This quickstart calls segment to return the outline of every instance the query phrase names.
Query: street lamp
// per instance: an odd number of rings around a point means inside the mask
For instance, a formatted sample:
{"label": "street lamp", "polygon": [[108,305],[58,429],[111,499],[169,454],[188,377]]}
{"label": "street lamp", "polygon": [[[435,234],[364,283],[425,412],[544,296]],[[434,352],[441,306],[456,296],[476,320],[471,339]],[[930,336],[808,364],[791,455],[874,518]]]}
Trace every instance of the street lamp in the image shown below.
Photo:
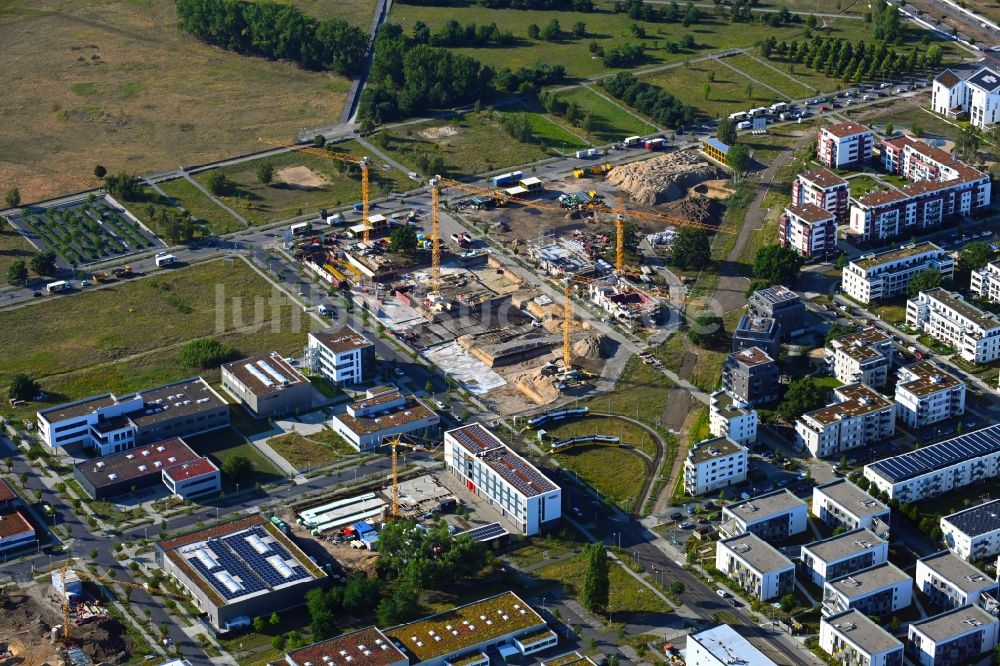
{"label": "street lamp", "polygon": [[545,604],[546,600],[546,599],[544,596],[542,599],[542,611],[545,612],[546,608]]}

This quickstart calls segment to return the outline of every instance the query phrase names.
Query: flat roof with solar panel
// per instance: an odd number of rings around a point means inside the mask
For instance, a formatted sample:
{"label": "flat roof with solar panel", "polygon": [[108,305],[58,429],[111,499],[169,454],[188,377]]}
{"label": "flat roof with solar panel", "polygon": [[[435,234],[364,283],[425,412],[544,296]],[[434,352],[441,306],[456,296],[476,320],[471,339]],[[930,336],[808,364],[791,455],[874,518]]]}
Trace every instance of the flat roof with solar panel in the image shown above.
{"label": "flat roof with solar panel", "polygon": [[509,532],[499,523],[492,523],[467,530],[461,533],[470,536],[474,541],[481,542],[486,542],[491,541],[509,534]]}
{"label": "flat roof with solar panel", "polygon": [[558,490],[557,486],[532,465],[512,450],[498,438],[478,423],[473,423],[445,433],[456,441],[463,449],[489,466],[502,478],[525,497],[532,497],[545,493]]}
{"label": "flat roof with solar panel", "polygon": [[1000,530],[1000,499],[992,501],[942,517],[942,521],[946,521],[967,536],[974,537],[995,532]]}
{"label": "flat roof with solar panel", "polygon": [[906,453],[888,458],[866,465],[866,472],[870,470],[887,481],[895,484],[980,457],[1000,452],[1000,423],[971,432],[962,434],[950,439]]}

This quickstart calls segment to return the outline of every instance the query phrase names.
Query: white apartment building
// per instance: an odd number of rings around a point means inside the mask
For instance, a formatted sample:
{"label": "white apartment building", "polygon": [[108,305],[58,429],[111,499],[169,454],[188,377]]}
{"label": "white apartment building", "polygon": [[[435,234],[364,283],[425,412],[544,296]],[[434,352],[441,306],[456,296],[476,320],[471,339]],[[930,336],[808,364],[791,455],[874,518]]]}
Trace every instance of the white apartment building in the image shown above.
{"label": "white apartment building", "polygon": [[725,436],[721,436],[694,444],[688,452],[684,469],[684,489],[687,494],[693,496],[704,495],[746,480],[749,452],[745,446]]}
{"label": "white apartment building", "polygon": [[1000,476],[1000,425],[992,425],[906,453],[876,461],[865,466],[863,475],[872,483],[872,492],[884,492],[891,498],[903,503],[910,503],[937,496],[971,484]]}
{"label": "white apartment building", "polygon": [[1000,318],[968,303],[961,295],[939,288],[923,292],[907,301],[906,324],[926,333],[939,342],[953,347],[964,360],[980,365],[992,362],[1000,357]]}
{"label": "white apartment building", "polygon": [[783,539],[805,531],[807,527],[807,504],[786,489],[780,490],[757,496],[747,500],[729,505],[723,508],[720,531],[724,536],[729,537],[752,533],[768,541]]}
{"label": "white apartment building", "polygon": [[931,109],[935,112],[950,118],[956,118],[964,113],[968,114],[970,123],[980,128],[985,128],[1000,119],[1000,74],[987,66],[965,76],[948,69],[945,70],[935,78],[932,87]]}
{"label": "white apartment building", "polygon": [[531,536],[558,522],[561,516],[561,489],[531,464],[508,447],[479,423],[473,423],[444,433],[445,464],[448,470],[459,478],[469,491],[484,499],[517,527],[522,534]]}
{"label": "white apartment building", "polygon": [[807,260],[824,257],[835,252],[837,245],[837,225],[835,213],[815,205],[809,203],[801,205],[790,205],[784,209],[784,213],[780,220],[779,233],[779,242],[781,246],[790,248]]}
{"label": "white apartment building", "polygon": [[867,615],[884,617],[910,605],[912,601],[912,590],[913,582],[910,576],[891,563],[886,562],[867,569],[849,574],[840,578],[827,580],[823,589],[822,616],[827,617],[839,614],[853,608]]}
{"label": "white apartment building", "polygon": [[842,478],[813,487],[811,513],[833,529],[840,527],[848,531],[860,528],[866,528],[883,537],[887,535],[891,512],[890,508],[867,493],[853,483]]}
{"label": "white apartment building", "polygon": [[998,499],[940,518],[940,525],[947,548],[961,558],[971,561],[994,557],[1000,553],[1000,499]]}
{"label": "white apartment building", "polygon": [[709,431],[716,437],[727,437],[742,445],[748,445],[757,441],[758,415],[751,405],[719,389],[710,395]]}
{"label": "white apartment building", "polygon": [[808,572],[813,583],[822,588],[827,580],[833,580],[888,562],[888,542],[867,529],[857,529],[802,546],[800,557],[803,569]]}
{"label": "white apartment building", "polygon": [[892,364],[894,352],[892,337],[873,326],[862,331],[845,335],[831,340],[825,351],[825,358],[835,378],[845,384],[861,383],[875,389],[884,388],[888,380],[889,370]]}
{"label": "white apartment building", "polygon": [[976,658],[996,648],[1000,631],[1000,621],[976,606],[964,606],[932,617],[914,622],[909,625],[905,654],[916,666],[965,666],[975,662]]}
{"label": "white apartment building", "polygon": [[827,457],[839,455],[850,449],[870,445],[892,436],[895,432],[895,407],[892,402],[864,384],[858,383],[840,387],[833,391],[835,403],[803,415],[796,423],[796,441],[815,457]]}
{"label": "white apartment building", "polygon": [[739,655],[740,666],[775,666],[775,662],[768,658],[746,639],[727,624],[722,624],[697,633],[687,634],[685,652],[685,666],[732,666],[734,655]]}
{"label": "white apartment building", "polygon": [[968,562],[949,551],[945,550],[916,560],[915,581],[917,588],[927,596],[934,607],[943,610],[948,610],[970,605],[982,607],[992,614],[996,614],[998,583]]}
{"label": "white apartment building", "polygon": [[835,660],[847,666],[902,666],[904,648],[902,642],[858,610],[852,609],[843,613],[820,619],[819,646]]}
{"label": "white apartment building", "polygon": [[827,168],[859,168],[871,160],[873,144],[873,136],[871,131],[866,127],[857,123],[847,122],[823,127],[818,131],[817,142],[817,161]]}
{"label": "white apartment building", "polygon": [[898,369],[895,399],[897,410],[897,418],[910,427],[920,427],[964,414],[966,388],[965,384],[930,361],[921,361]]}
{"label": "white apartment building", "polygon": [[794,564],[769,543],[754,534],[746,534],[717,541],[715,567],[736,583],[751,596],[762,601],[773,599],[792,591],[794,587]]}
{"label": "white apartment building", "polygon": [[989,262],[986,267],[971,272],[970,292],[978,297],[994,303],[1000,302],[1000,261]]}
{"label": "white apartment building", "polygon": [[954,272],[954,259],[942,249],[932,243],[925,242],[916,244],[903,246],[898,249],[879,254],[866,255],[849,263],[842,273],[842,288],[845,293],[859,302],[867,304],[871,302],[907,294],[910,281],[914,275],[926,269],[934,269],[940,272],[944,281],[951,278]]}
{"label": "white apartment building", "polygon": [[327,380],[336,385],[363,383],[374,377],[376,361],[374,344],[363,335],[346,325],[339,327],[332,327],[321,331],[309,333],[306,351],[307,364]]}

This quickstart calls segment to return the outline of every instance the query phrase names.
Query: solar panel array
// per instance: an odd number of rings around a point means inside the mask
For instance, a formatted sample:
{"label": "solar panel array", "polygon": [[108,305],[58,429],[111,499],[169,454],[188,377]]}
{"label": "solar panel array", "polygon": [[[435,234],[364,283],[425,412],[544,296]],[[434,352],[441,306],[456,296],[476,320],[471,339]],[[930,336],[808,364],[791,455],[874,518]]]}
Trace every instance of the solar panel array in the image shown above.
{"label": "solar panel array", "polygon": [[891,482],[897,483],[968,460],[1000,452],[1000,423],[910,452],[878,461],[868,466]]}
{"label": "solar panel array", "polygon": [[[295,562],[287,550],[280,544],[272,540],[269,544],[266,540],[268,536],[264,529],[258,526],[247,531],[230,536],[223,539],[224,543],[236,553],[269,588],[274,588],[310,576],[303,566],[297,564],[293,565],[287,565],[292,574],[287,576],[267,560],[275,556],[284,562]],[[246,538],[250,534],[256,535],[260,539],[269,547],[268,552],[260,554]]]}
{"label": "solar panel array", "polygon": [[488,464],[513,487],[528,498],[557,488],[551,481],[478,424],[472,424],[461,429],[448,433],[468,450]]}
{"label": "solar panel array", "polygon": [[[239,562],[231,552],[216,541],[211,540],[198,547],[206,549],[215,561],[216,566],[210,568],[198,557],[194,557],[187,560],[202,576],[210,584],[228,601],[254,593],[264,589],[260,582],[249,569]],[[240,589],[234,590],[227,586],[215,574],[227,573],[240,584]]]}
{"label": "solar panel array", "polygon": [[470,529],[462,533],[469,535],[474,541],[481,542],[489,541],[510,534],[499,522],[486,525]]}

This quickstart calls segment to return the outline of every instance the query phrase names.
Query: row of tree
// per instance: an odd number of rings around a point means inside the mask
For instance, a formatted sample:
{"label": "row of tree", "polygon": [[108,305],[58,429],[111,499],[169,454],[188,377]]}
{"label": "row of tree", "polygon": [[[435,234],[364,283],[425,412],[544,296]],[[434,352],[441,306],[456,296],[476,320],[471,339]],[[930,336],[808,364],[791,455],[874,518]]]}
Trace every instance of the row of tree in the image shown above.
{"label": "row of tree", "polygon": [[9,284],[22,286],[27,283],[29,276],[29,268],[38,276],[50,277],[56,274],[58,270],[56,253],[49,251],[41,251],[32,255],[28,261],[20,260],[14,261],[8,268],[6,277]]}
{"label": "row of tree", "polygon": [[367,54],[368,39],[365,32],[341,19],[316,20],[289,4],[270,2],[249,2],[242,0],[176,0],[180,28],[202,40],[234,52],[272,59],[292,60],[307,69],[316,70],[326,69],[350,77],[359,71]]}
{"label": "row of tree", "polygon": [[494,85],[497,90],[537,96],[539,90],[542,86],[556,84],[565,80],[566,72],[564,65],[551,65],[543,63],[538,63],[531,67],[521,67],[516,70],[505,68],[501,69],[495,76]]}
{"label": "row of tree", "polygon": [[594,55],[601,58],[604,66],[618,68],[634,67],[645,60],[645,47],[642,45],[625,44],[620,47],[616,47],[606,50],[596,42],[592,42],[589,46],[590,52]]}
{"label": "row of tree", "polygon": [[773,35],[759,44],[761,54],[768,58],[803,64],[828,76],[857,81],[883,75],[901,73],[913,73],[917,71],[940,66],[943,56],[941,48],[938,44],[931,44],[925,49],[912,49],[909,53],[897,52],[884,39],[872,44],[859,41],[853,44],[842,38],[828,38],[816,37],[807,41],[778,42]]}
{"label": "row of tree", "polygon": [[457,21],[452,19],[440,26],[436,31],[432,32],[428,26],[421,21],[415,22],[412,32],[414,41],[421,44],[428,44],[441,47],[468,47],[509,46],[517,41],[511,30],[501,31],[495,22],[481,25],[471,22],[463,26]]}
{"label": "row of tree", "polygon": [[675,23],[680,22],[687,27],[697,22],[701,17],[699,12],[692,2],[688,2],[683,11],[676,1],[657,7],[646,3],[642,0],[622,0],[614,4],[614,13],[624,13],[634,20],[641,20],[647,22]]}
{"label": "row of tree", "polygon": [[620,73],[603,81],[601,85],[611,95],[655,120],[658,124],[674,129],[694,121],[697,114],[695,108],[684,103],[662,88],[639,80],[631,73]]}
{"label": "row of tree", "polygon": [[370,83],[363,92],[359,107],[359,116],[376,124],[421,113],[430,109],[452,107],[487,98],[490,94],[495,73],[491,68],[482,66],[480,62],[470,57],[425,44],[418,44],[404,35],[401,27],[396,24],[386,24],[379,30],[369,78]]}
{"label": "row of tree", "polygon": [[[475,4],[486,8],[495,9],[544,10],[558,10],[580,12],[590,12],[595,10],[593,0],[475,0]],[[469,4],[468,0],[400,0],[407,4],[429,6],[465,6]]]}

